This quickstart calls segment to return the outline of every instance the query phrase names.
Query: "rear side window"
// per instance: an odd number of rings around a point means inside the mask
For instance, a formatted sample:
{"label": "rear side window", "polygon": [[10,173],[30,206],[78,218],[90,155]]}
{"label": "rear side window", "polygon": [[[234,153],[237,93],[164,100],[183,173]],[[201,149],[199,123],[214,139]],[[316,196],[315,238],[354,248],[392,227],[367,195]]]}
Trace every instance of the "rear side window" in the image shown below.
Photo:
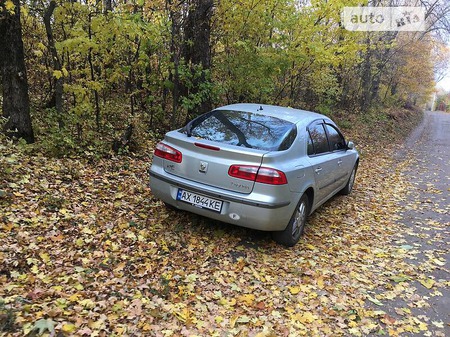
{"label": "rear side window", "polygon": [[309,127],[308,129],[310,137],[308,141],[308,155],[315,155],[327,152],[329,152],[329,147],[326,133],[323,124],[319,123],[321,124],[316,124]]}
{"label": "rear side window", "polygon": [[194,137],[227,144],[270,151],[280,151],[288,149],[292,144],[297,134],[296,127],[293,123],[275,117],[249,112],[222,110],[216,110],[199,117],[191,122],[182,130]]}

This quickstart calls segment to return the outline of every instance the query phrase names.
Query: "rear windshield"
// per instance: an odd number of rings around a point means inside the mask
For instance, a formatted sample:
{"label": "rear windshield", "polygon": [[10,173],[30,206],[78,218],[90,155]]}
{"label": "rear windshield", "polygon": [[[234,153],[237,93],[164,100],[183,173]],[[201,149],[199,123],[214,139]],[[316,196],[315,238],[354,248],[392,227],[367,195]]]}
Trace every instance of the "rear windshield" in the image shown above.
{"label": "rear windshield", "polygon": [[270,151],[279,151],[288,149],[293,142],[296,136],[296,129],[295,124],[278,118],[250,112],[223,110],[214,110],[195,119],[191,122],[182,130],[194,137],[227,144]]}

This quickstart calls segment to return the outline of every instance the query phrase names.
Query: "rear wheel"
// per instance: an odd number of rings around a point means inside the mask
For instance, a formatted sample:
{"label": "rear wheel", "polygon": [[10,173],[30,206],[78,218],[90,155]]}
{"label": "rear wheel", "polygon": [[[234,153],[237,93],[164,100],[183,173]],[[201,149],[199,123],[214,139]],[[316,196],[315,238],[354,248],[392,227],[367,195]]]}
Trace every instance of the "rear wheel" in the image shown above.
{"label": "rear wheel", "polygon": [[304,228],[306,223],[306,219],[309,213],[310,203],[308,197],[305,193],[301,198],[289,222],[289,223],[284,231],[274,232],[272,234],[274,241],[285,246],[291,247],[295,245],[299,240],[304,231]]}
{"label": "rear wheel", "polygon": [[340,192],[340,194],[345,195],[349,195],[351,192],[353,188],[354,183],[357,169],[357,164],[355,164],[348,181],[346,185]]}

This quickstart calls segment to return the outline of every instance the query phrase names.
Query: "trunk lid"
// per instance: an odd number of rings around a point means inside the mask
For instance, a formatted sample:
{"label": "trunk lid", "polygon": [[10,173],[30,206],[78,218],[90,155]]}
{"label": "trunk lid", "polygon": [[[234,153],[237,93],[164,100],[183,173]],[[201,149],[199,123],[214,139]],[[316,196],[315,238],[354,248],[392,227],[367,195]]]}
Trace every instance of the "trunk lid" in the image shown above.
{"label": "trunk lid", "polygon": [[231,165],[235,164],[255,166],[260,166],[264,155],[268,151],[235,146],[189,137],[185,134],[177,131],[173,131],[166,134],[164,143],[183,153],[181,163],[176,163],[168,160],[164,160],[164,169],[167,173],[202,184],[240,193],[248,194],[252,192],[254,186],[254,182],[229,176],[228,171]]}

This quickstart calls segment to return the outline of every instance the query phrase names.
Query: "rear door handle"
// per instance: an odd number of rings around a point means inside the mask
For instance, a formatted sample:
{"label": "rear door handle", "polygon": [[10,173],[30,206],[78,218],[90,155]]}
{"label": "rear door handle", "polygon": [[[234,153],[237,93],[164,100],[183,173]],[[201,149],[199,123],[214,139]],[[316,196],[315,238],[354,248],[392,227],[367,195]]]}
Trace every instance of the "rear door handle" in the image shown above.
{"label": "rear door handle", "polygon": [[341,165],[343,161],[342,160],[338,160],[338,162],[337,162],[339,166]]}
{"label": "rear door handle", "polygon": [[323,168],[319,167],[315,169],[315,171],[318,175],[322,170],[322,169]]}

